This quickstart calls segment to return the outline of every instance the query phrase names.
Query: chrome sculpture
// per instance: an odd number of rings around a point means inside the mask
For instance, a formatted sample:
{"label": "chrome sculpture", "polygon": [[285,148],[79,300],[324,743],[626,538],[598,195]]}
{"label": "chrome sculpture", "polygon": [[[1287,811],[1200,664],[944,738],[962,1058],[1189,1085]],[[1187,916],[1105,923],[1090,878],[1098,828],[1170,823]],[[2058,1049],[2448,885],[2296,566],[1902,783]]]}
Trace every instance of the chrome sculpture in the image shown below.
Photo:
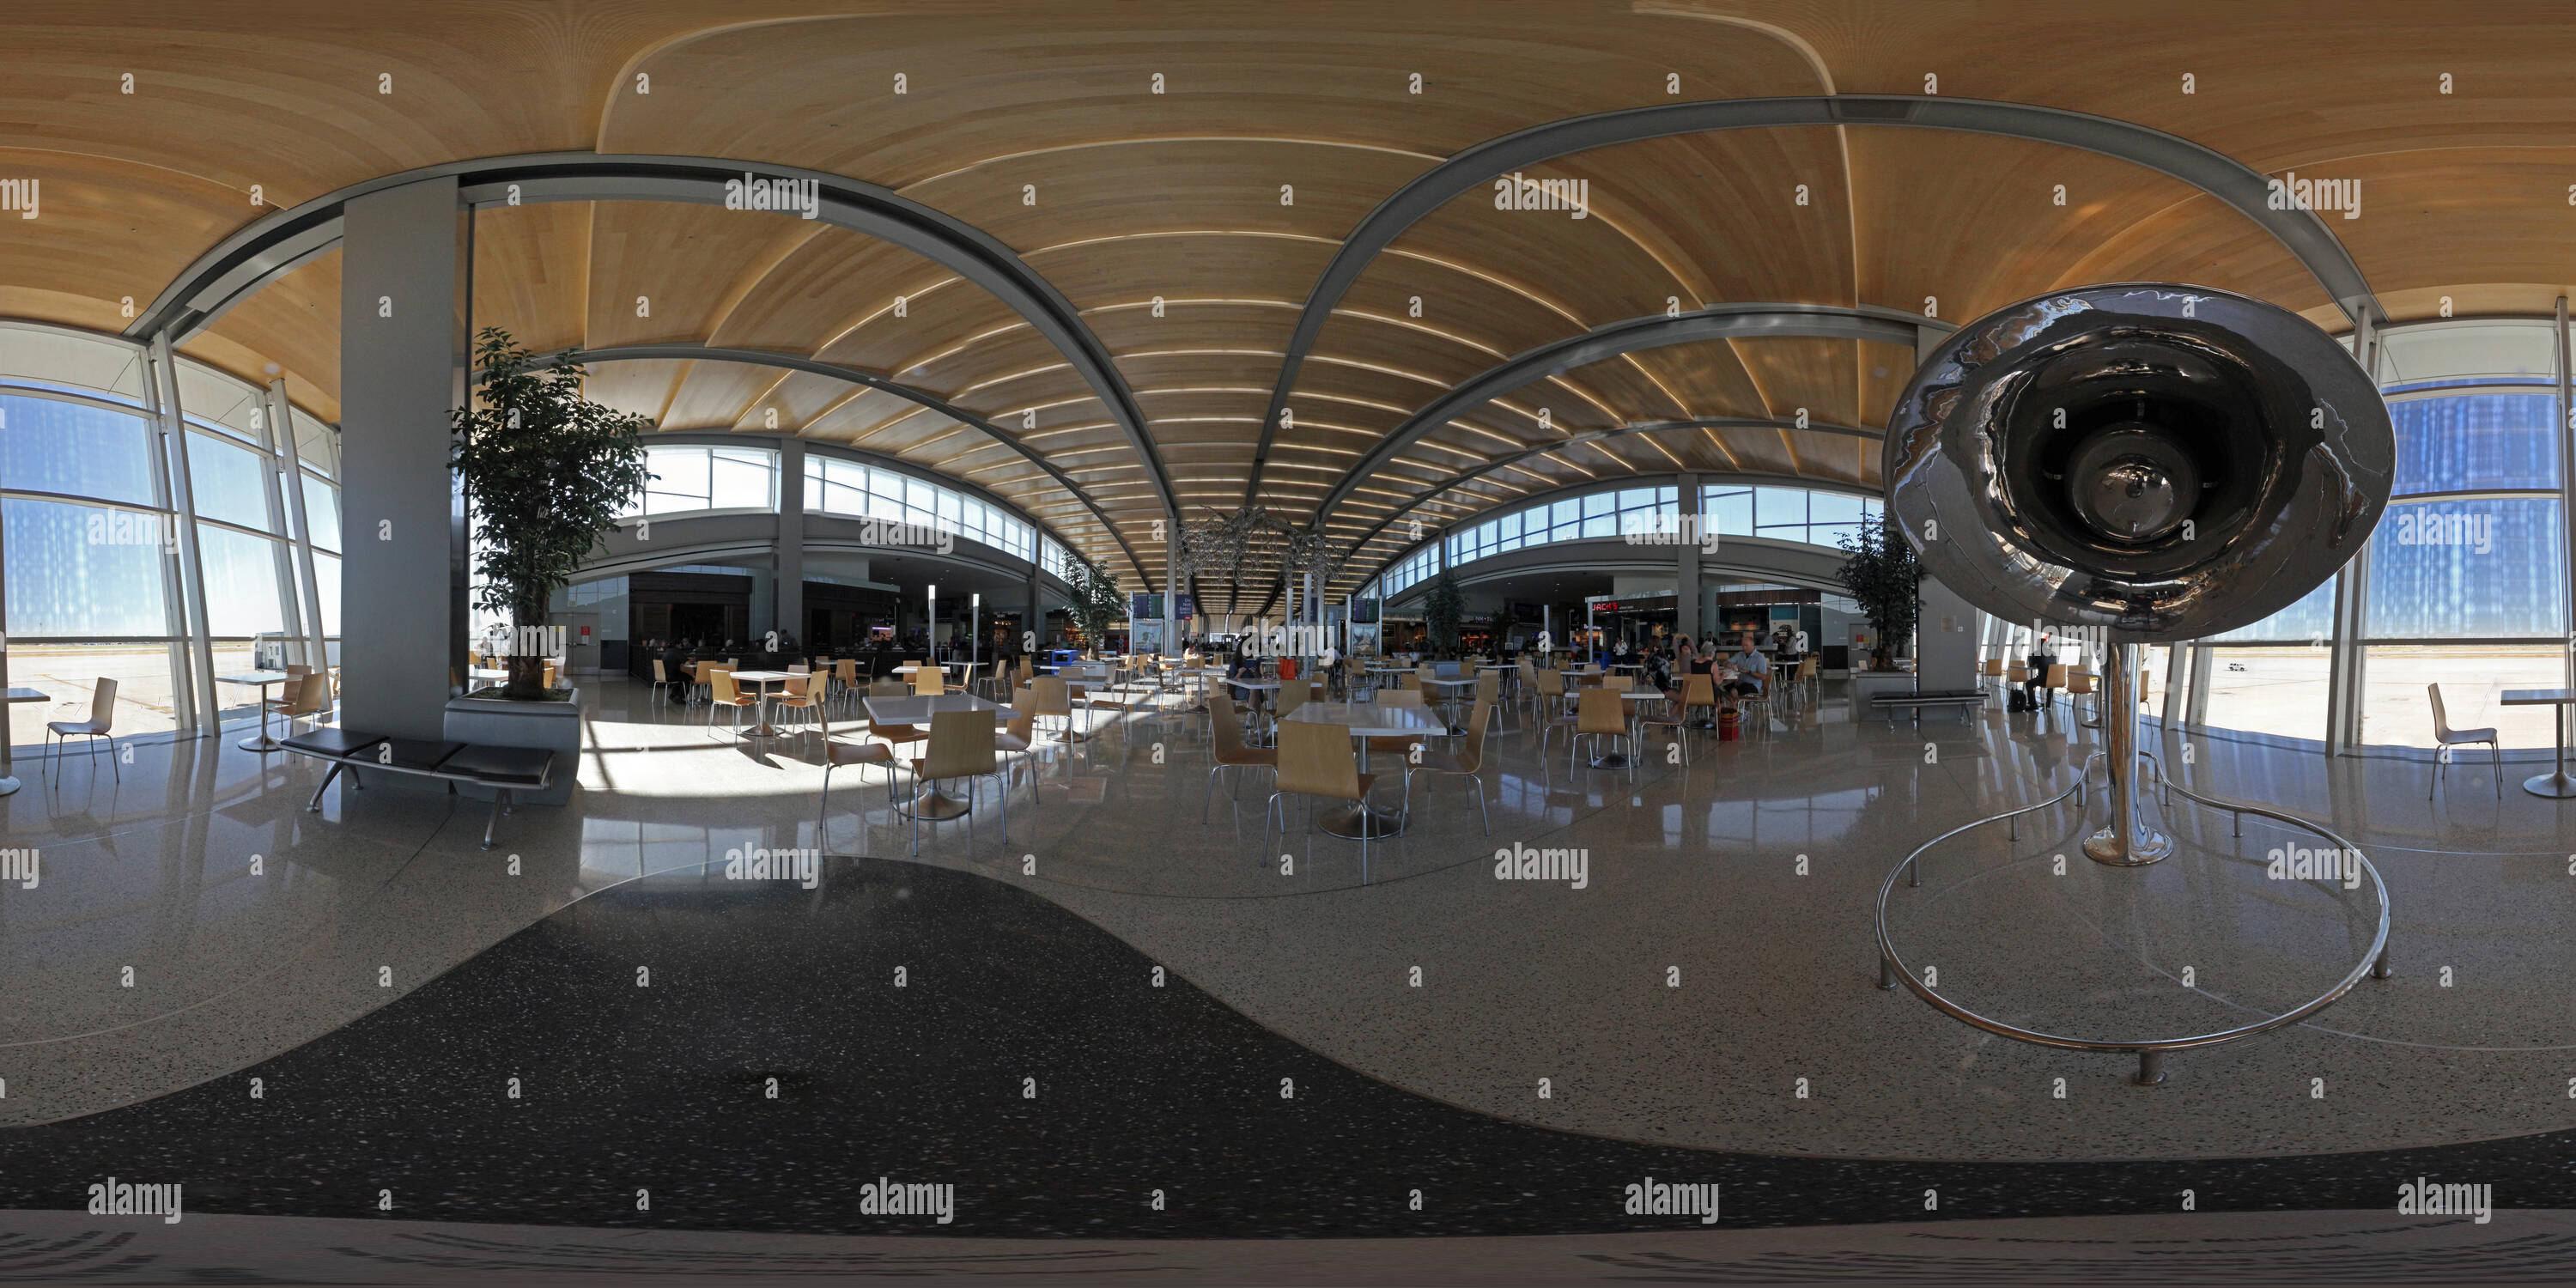
{"label": "chrome sculpture", "polygon": [[2137,645],[2203,638],[2255,622],[2295,602],[2336,573],[2368,540],[2389,499],[2395,446],[2390,418],[2375,384],[2337,340],[2291,312],[2238,294],[2181,284],[2127,283],[2053,292],[1999,310],[1951,334],[1916,371],[1892,414],[1883,452],[1888,511],[1933,577],[1999,618],[2103,627],[2110,642],[2101,697],[2111,822],[2083,846],[2096,862],[2132,867],[2165,858],[2173,842],[2138,813]]}

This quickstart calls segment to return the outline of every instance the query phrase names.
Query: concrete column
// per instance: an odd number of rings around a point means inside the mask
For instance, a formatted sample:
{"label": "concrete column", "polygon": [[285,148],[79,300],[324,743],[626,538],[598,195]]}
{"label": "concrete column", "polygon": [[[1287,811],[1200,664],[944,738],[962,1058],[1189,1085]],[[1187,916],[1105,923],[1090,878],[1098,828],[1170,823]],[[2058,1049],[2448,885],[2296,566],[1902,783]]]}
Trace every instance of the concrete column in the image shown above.
{"label": "concrete column", "polygon": [[1915,644],[1917,687],[1923,690],[1965,690],[1977,687],[1975,637],[1969,632],[1975,610],[1955,592],[1935,578],[1926,576],[1921,584],[1920,611]]}
{"label": "concrete column", "polygon": [[1032,651],[1046,644],[1040,572],[1037,566],[1033,564],[1029,573],[1026,589],[1026,609],[1022,625],[1024,651]]}
{"label": "concrete column", "polygon": [[777,576],[774,629],[794,633],[800,644],[810,648],[802,594],[804,497],[806,446],[801,439],[782,440],[779,453],[778,508],[775,567]]}
{"label": "concrete column", "polygon": [[328,667],[327,624],[323,620],[313,553],[313,532],[308,513],[290,404],[282,376],[273,379],[265,394],[265,405],[282,455],[285,476],[287,508],[293,520],[295,573],[303,601],[309,606],[303,627],[310,665]]}
{"label": "concrete column", "polygon": [[1178,519],[1174,516],[1166,541],[1166,564],[1164,608],[1160,653],[1178,657],[1179,600],[1182,587],[1180,572]]}
{"label": "concrete column", "polygon": [[1702,512],[1700,475],[1686,472],[1678,475],[1678,512],[1682,517],[1681,534],[1685,539],[1679,542],[1675,595],[1676,613],[1675,634],[1690,636],[1696,643],[1701,637],[1700,622],[1701,586],[1700,561],[1702,534],[1698,531]]}
{"label": "concrete column", "polygon": [[425,180],[356,197],[346,204],[342,250],[343,678],[341,705],[348,728],[423,740],[440,737],[453,655],[463,646],[452,590],[453,482],[448,466],[450,413],[459,400],[469,226],[453,177]]}

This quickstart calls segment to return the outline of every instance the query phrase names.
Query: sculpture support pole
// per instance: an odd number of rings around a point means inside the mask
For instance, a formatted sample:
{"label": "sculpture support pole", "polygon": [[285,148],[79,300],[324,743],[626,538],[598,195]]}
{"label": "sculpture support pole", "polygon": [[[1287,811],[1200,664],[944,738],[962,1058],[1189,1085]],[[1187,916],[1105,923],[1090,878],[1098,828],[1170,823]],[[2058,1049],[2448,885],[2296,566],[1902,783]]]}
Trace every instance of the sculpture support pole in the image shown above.
{"label": "sculpture support pole", "polygon": [[2108,785],[2109,825],[2084,842],[2085,853],[2096,862],[2118,866],[2144,866],[2171,855],[2173,838],[2150,827],[2139,814],[2138,679],[2139,645],[2121,642],[2107,648],[2101,696],[2101,720]]}

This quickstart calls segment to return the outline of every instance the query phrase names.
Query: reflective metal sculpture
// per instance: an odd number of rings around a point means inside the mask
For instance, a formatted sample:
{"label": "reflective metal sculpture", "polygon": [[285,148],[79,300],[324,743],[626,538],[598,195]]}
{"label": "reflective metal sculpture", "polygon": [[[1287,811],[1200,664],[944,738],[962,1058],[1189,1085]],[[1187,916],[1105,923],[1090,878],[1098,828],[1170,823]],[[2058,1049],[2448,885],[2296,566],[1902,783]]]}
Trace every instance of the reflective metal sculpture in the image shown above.
{"label": "reflective metal sculpture", "polygon": [[2363,548],[2389,499],[2394,447],[2390,418],[2375,385],[2337,341],[2300,317],[2264,302],[2209,288],[2134,282],[2051,293],[1997,311],[1951,334],[1916,371],[1891,417],[1883,458],[1889,511],[1932,575],[1973,604],[2004,619],[2104,627],[2111,644],[2103,678],[2104,743],[2111,776],[2111,825],[2085,845],[2097,862],[2150,863],[2170,852],[2171,840],[2143,824],[2136,811],[2136,644],[2204,638],[2252,623],[2301,599]]}

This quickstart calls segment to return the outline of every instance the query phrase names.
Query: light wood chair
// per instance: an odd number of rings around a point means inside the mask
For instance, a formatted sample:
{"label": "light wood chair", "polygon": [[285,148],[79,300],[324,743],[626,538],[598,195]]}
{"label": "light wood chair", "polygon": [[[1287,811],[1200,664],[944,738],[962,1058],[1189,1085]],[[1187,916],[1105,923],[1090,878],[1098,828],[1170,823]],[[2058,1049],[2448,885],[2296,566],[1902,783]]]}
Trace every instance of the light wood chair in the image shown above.
{"label": "light wood chair", "polygon": [[[1348,726],[1295,722],[1281,727],[1276,789],[1266,804],[1262,855],[1267,860],[1270,815],[1273,809],[1279,812],[1281,836],[1285,837],[1286,815],[1282,797],[1292,794],[1308,796],[1306,855],[1311,866],[1314,798],[1348,802],[1366,811],[1369,792],[1379,775],[1360,773]],[[1360,839],[1363,882],[1368,879],[1370,829],[1362,826]]]}
{"label": "light wood chair", "polygon": [[2435,768],[2428,785],[2428,800],[2432,798],[2437,785],[2446,778],[2451,759],[2450,747],[2482,742],[2489,745],[2498,798],[2501,798],[2501,768],[2498,729],[2491,727],[2455,730],[2448,726],[2446,709],[2438,684],[2429,684],[2428,690],[2437,745]]}
{"label": "light wood chair", "polygon": [[860,687],[855,659],[844,658],[836,661],[833,667],[833,683],[837,686],[838,696],[847,699],[854,699]]}
{"label": "light wood chair", "polygon": [[1086,740],[1088,732],[1074,728],[1074,713],[1070,683],[1060,676],[1041,676],[1032,680],[1029,687],[1030,699],[1028,709],[1034,718],[1054,717],[1064,721],[1063,729],[1058,741],[1071,743]]}
{"label": "light wood chair", "polygon": [[782,710],[792,709],[822,720],[822,733],[828,740],[829,734],[828,716],[819,714],[823,711],[821,696],[811,691],[814,679],[810,671],[801,675],[791,673],[790,678],[782,682],[782,693],[771,699],[773,706]]}
{"label": "light wood chair", "polygon": [[[925,741],[929,734],[923,726],[878,722],[871,715],[867,721],[867,737],[889,744],[898,752],[910,744]],[[908,685],[894,681],[880,681],[869,686],[868,697],[896,699],[915,696]]]}
{"label": "light wood chair", "polygon": [[657,658],[652,660],[652,668],[655,705],[666,705],[668,701],[668,689],[672,682],[668,676],[665,663]]}
{"label": "light wood chair", "polygon": [[[1277,749],[1250,746],[1246,744],[1240,722],[1230,702],[1214,699],[1205,704],[1211,721],[1212,757],[1202,815],[1203,827],[1212,798],[1214,782],[1221,771],[1231,768],[1239,771],[1257,766],[1271,768],[1276,778],[1279,762]],[[1240,802],[1240,772],[1235,779],[1234,797]]]}
{"label": "light wood chair", "polygon": [[1694,719],[1692,712],[1699,709],[1707,710],[1709,722],[1713,723],[1716,711],[1720,704],[1715,690],[1713,677],[1705,673],[1683,676],[1682,701],[1682,718],[1687,721]]}
{"label": "light wood chair", "polygon": [[[1688,735],[1692,727],[1689,722],[1691,688],[1688,680],[1702,681],[1701,688],[1706,689],[1707,676],[1686,677],[1682,703],[1678,707],[1669,701],[1659,705],[1659,709],[1639,715],[1638,722],[1641,746],[1644,730],[1657,728],[1669,730],[1675,742],[1680,745],[1683,765],[1689,767],[1691,760]],[[1713,694],[1708,705],[1714,705]]]}
{"label": "light wood chair", "polygon": [[2081,668],[2070,671],[2067,676],[2067,688],[2070,710],[2080,718],[2082,714],[2075,699],[2081,696],[2095,696],[2093,719],[2090,723],[2099,723],[2101,716],[2095,673]]}
{"label": "light wood chair", "polygon": [[1619,693],[1624,693],[1634,691],[1635,676],[1619,674],[1603,676],[1600,687]]}
{"label": "light wood chair", "polygon": [[293,697],[275,713],[286,719],[288,732],[292,735],[294,721],[300,718],[320,716],[330,710],[333,700],[328,677],[324,674],[308,673],[297,681]]}
{"label": "light wood chair", "polygon": [[711,731],[714,713],[721,708],[734,710],[735,714],[735,731],[739,742],[742,710],[759,706],[759,698],[741,693],[738,689],[731,669],[718,668],[709,673],[710,693],[708,722]]}
{"label": "light wood chair", "polygon": [[1005,722],[1001,731],[994,737],[997,752],[1017,753],[1021,762],[1029,766],[1032,789],[1032,807],[1038,803],[1036,767],[1032,758],[1036,741],[1033,715],[1024,712],[1018,716]]}
{"label": "light wood chair", "polygon": [[920,663],[911,678],[913,691],[917,694],[932,696],[941,695],[947,692],[947,686],[943,670],[928,663]]}
{"label": "light wood chair", "polygon": [[1408,761],[1404,783],[1404,813],[1409,820],[1411,779],[1416,771],[1466,777],[1474,784],[1486,835],[1491,836],[1490,820],[1481,773],[1486,743],[1495,706],[1491,699],[1480,694],[1467,728],[1468,732],[1456,751],[1425,749],[1418,764]]}
{"label": "light wood chair", "polygon": [[[965,815],[970,826],[970,849],[973,844],[973,781],[986,777],[994,779],[1001,804],[1003,840],[1008,840],[1007,806],[1008,786],[999,769],[996,754],[996,725],[990,710],[934,712],[924,755],[910,762],[916,785],[933,789],[942,781],[965,778],[969,784],[969,807]],[[910,812],[913,820],[913,853],[918,855],[922,815],[917,808]]]}
{"label": "light wood chair", "polygon": [[[51,721],[45,726],[50,739],[54,744],[50,749],[53,766],[59,783],[63,752],[69,737],[78,736],[91,740],[87,745],[94,765],[98,739],[105,739],[112,772],[116,781],[121,782],[121,771],[117,767],[113,731],[118,680],[102,677],[95,681],[90,719],[83,721]],[[5,729],[0,729],[0,737],[6,737]]]}
{"label": "light wood chair", "polygon": [[[1627,721],[1624,698],[1616,691],[1605,686],[1585,689],[1580,693],[1573,731],[1578,737],[1590,737],[1598,759],[1598,742],[1601,736],[1615,736],[1630,741],[1629,762],[1632,776],[1636,759],[1634,739]],[[1569,739],[1569,770],[1573,770],[1575,753],[1574,739]]]}
{"label": "light wood chair", "polygon": [[1563,673],[1550,669],[1540,669],[1535,672],[1539,702],[1539,727],[1542,737],[1540,751],[1543,757],[1549,739],[1554,731],[1562,728],[1572,734],[1576,724],[1574,715],[1567,706]]}

